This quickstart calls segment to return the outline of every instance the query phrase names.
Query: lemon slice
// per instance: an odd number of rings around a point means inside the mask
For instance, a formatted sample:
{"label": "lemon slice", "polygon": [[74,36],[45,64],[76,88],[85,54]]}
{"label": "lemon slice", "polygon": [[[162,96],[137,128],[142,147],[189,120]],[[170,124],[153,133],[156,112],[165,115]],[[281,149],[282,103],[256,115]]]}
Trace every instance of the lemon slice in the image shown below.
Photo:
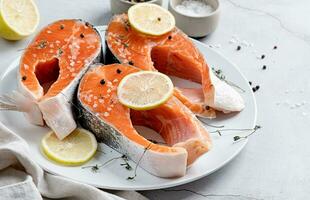
{"label": "lemon slice", "polygon": [[6,39],[11,40],[19,40],[28,36],[34,32],[38,25],[39,21],[39,15],[38,10],[33,0],[0,0],[0,36]]}
{"label": "lemon slice", "polygon": [[54,132],[50,132],[45,136],[43,138],[41,142],[41,146],[44,153],[48,158],[60,164],[67,165],[80,165],[86,162],[92,158],[95,153],[97,149],[97,142],[93,134],[88,131],[84,129],[79,128],[74,131],[68,136],[62,140],[59,140],[56,136]]}
{"label": "lemon slice", "polygon": [[172,82],[169,77],[163,74],[158,72],[146,71],[141,71],[143,72],[138,72],[130,74],[124,77],[121,81],[118,87],[117,94],[120,102],[124,105],[130,108],[137,110],[147,110],[155,108],[165,103],[171,96],[173,92],[174,87]]}
{"label": "lemon slice", "polygon": [[162,35],[169,32],[170,31],[175,27],[175,20],[173,15],[167,10],[158,5],[147,3],[139,3],[129,8],[128,13],[129,22],[134,29],[145,34],[156,36]]}

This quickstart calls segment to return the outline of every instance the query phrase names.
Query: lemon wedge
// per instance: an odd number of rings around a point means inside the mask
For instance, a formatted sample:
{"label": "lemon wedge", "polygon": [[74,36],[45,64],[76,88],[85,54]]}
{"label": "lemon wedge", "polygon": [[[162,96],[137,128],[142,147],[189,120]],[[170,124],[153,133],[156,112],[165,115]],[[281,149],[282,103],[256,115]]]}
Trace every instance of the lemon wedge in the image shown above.
{"label": "lemon wedge", "polygon": [[71,166],[81,165],[91,159],[95,153],[97,149],[97,142],[93,134],[88,131],[84,129],[79,128],[74,131],[68,136],[62,140],[59,140],[56,136],[54,132],[50,132],[45,135],[41,141],[41,145],[43,153],[50,159],[60,164],[65,165],[73,165]]}
{"label": "lemon wedge", "polygon": [[172,96],[174,87],[172,82],[170,78],[162,73],[149,71],[142,71],[134,73],[128,75],[123,78],[120,83],[117,90],[117,94],[120,102],[124,105],[130,108],[137,110],[148,110],[153,109],[163,104]]}
{"label": "lemon wedge", "polygon": [[39,23],[39,13],[37,7],[33,1],[34,0],[0,0],[0,36],[8,40],[19,40],[24,38],[30,35],[34,32],[37,27]]}
{"label": "lemon wedge", "polygon": [[173,15],[167,10],[158,5],[154,4],[146,3],[139,3],[129,8],[128,12],[128,16],[129,22],[133,28],[140,32],[148,35],[159,36],[169,32],[170,31],[175,27],[175,20]]}

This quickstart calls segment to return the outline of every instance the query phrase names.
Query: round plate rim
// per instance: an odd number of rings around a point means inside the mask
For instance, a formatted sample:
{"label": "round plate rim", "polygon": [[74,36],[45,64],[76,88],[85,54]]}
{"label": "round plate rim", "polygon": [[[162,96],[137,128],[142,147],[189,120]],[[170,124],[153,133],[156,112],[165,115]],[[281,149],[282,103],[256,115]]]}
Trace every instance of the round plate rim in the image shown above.
{"label": "round plate rim", "polygon": [[[40,167],[46,171],[52,174],[58,175],[72,180],[91,185],[97,187],[97,188],[113,190],[131,190],[142,191],[147,190],[162,189],[166,188],[173,187],[185,184],[198,180],[211,174],[220,169],[235,158],[244,148],[248,142],[248,138],[246,138],[243,142],[243,144],[228,158],[217,167],[207,173],[204,173],[200,175],[193,178],[190,178],[179,181],[180,182],[170,183],[169,182],[159,185],[161,186],[146,186],[142,188],[132,187],[113,187],[100,185],[92,183],[88,181],[83,181],[70,177],[64,175],[59,173],[56,173],[49,169],[44,166],[40,163],[35,160]],[[229,60],[220,53],[210,48],[205,44],[197,40],[191,39],[203,46],[203,47],[209,49],[207,50],[212,51],[220,57],[230,63],[237,71],[242,78],[246,81],[248,81],[247,79],[236,65]],[[19,62],[21,56],[18,56],[17,58],[12,61],[8,68],[5,69],[1,71],[0,81],[4,78],[9,71],[12,70],[14,64]],[[253,92],[250,93],[250,94],[253,101],[254,109],[254,118],[252,126],[253,127],[255,126],[257,119],[257,106],[255,97]],[[16,133],[8,127],[6,126],[0,121],[0,125],[4,127],[15,134],[19,137],[21,138],[18,133]],[[106,26],[102,26],[103,29]]]}

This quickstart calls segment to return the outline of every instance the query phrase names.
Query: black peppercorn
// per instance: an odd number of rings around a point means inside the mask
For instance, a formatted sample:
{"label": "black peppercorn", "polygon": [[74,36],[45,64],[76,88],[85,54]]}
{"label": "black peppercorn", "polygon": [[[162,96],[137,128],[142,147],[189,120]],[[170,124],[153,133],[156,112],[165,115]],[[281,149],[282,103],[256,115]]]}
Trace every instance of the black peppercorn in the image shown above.
{"label": "black peppercorn", "polygon": [[28,78],[25,76],[23,76],[22,79],[24,81]]}
{"label": "black peppercorn", "polygon": [[249,81],[249,85],[252,85],[252,83],[253,82]]}
{"label": "black peppercorn", "polygon": [[264,59],[265,57],[264,53],[262,56],[261,54],[261,59]]}
{"label": "black peppercorn", "polygon": [[133,61],[129,61],[128,64],[130,65],[134,65]]}
{"label": "black peppercorn", "polygon": [[119,69],[117,69],[116,73],[117,72],[119,75],[122,71]]}
{"label": "black peppercorn", "polygon": [[169,35],[168,38],[170,41],[172,38],[172,36]]}
{"label": "black peppercorn", "polygon": [[235,141],[239,140],[240,139],[242,138],[239,136],[234,136],[233,139]]}
{"label": "black peppercorn", "polygon": [[266,68],[266,65],[263,65],[262,69],[265,70],[266,70],[267,66]]}
{"label": "black peppercorn", "polygon": [[103,78],[100,82],[101,85],[104,85],[105,84],[105,80]]}
{"label": "black peppercorn", "polygon": [[82,38],[84,38],[85,37],[83,33],[81,33],[80,36]]}
{"label": "black peppercorn", "polygon": [[64,25],[61,24],[60,27],[61,31],[62,30],[64,29]]}
{"label": "black peppercorn", "polygon": [[237,46],[237,51],[241,50],[241,46]]}
{"label": "black peppercorn", "polygon": [[209,106],[205,106],[205,109],[208,110],[211,108]]}
{"label": "black peppercorn", "polygon": [[277,49],[277,46],[274,46],[273,49]]}

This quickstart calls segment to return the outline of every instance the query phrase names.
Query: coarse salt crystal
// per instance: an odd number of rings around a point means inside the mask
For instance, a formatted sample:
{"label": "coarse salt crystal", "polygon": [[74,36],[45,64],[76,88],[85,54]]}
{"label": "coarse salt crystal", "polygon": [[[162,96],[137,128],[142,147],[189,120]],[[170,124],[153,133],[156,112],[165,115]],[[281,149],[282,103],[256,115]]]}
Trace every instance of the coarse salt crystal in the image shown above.
{"label": "coarse salt crystal", "polygon": [[221,45],[219,44],[217,44],[213,46],[216,48],[221,48]]}
{"label": "coarse salt crystal", "polygon": [[107,117],[109,116],[109,113],[108,112],[104,112],[104,116]]}
{"label": "coarse salt crystal", "polygon": [[231,44],[235,44],[237,41],[233,38],[228,42]]}
{"label": "coarse salt crystal", "polygon": [[205,1],[197,0],[185,0],[180,4],[175,7],[175,8],[178,12],[191,16],[202,16],[210,13],[214,11],[214,8],[206,3]]}
{"label": "coarse salt crystal", "polygon": [[248,47],[249,45],[250,44],[246,41],[244,39],[241,43],[242,45]]}

